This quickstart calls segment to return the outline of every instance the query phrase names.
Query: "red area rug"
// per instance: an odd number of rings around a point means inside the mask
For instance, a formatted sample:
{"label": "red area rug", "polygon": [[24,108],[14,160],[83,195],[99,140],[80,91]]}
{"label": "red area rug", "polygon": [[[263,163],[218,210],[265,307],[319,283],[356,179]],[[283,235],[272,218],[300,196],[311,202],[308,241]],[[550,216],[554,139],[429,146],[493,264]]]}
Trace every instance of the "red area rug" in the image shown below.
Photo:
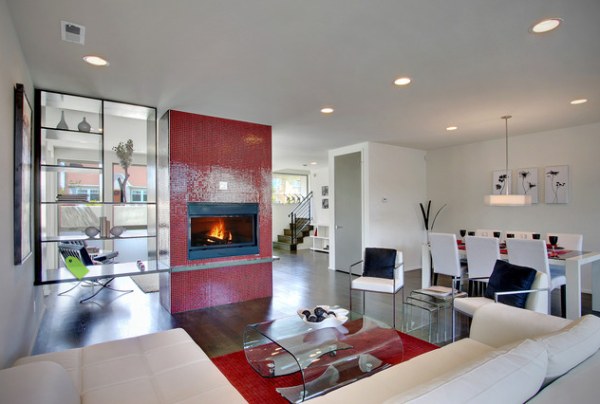
{"label": "red area rug", "polygon": [[[279,387],[287,387],[301,384],[302,380],[299,372],[291,375],[271,378],[265,378],[259,375],[248,363],[243,350],[218,357],[212,359],[213,362],[249,403],[288,403],[275,389]],[[403,333],[398,332],[403,344],[403,354],[385,359],[389,364],[396,364],[405,361],[422,354],[438,348],[437,346]]]}

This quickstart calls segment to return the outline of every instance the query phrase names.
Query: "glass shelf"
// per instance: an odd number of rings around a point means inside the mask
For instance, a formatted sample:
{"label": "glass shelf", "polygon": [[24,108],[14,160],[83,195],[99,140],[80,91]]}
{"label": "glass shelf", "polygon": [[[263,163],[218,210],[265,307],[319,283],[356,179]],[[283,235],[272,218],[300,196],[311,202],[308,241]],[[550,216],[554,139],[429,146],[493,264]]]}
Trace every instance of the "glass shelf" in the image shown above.
{"label": "glass shelf", "polygon": [[[169,268],[161,264],[155,260],[144,260],[145,270],[140,270],[135,262],[111,264],[95,265],[86,267],[91,271],[81,280],[97,280],[115,277],[149,274],[153,273],[168,272]],[[42,283],[59,283],[80,281],[73,274],[64,267],[48,269],[43,271]]]}
{"label": "glass shelf", "polygon": [[[50,172],[76,172],[83,173],[87,172],[89,173],[94,172],[97,174],[102,174],[102,167],[93,167],[79,166],[75,164],[68,165],[46,164],[42,164],[41,167],[43,171]],[[97,163],[100,165],[100,162]]]}
{"label": "glass shelf", "polygon": [[153,219],[156,214],[156,204],[126,204],[128,205],[106,203],[98,204],[56,203],[46,203],[41,205],[41,218],[42,230],[39,241],[77,239],[86,239],[85,229],[89,227],[100,229],[100,218],[105,217],[110,221],[110,227],[120,226],[125,228],[125,232],[119,237],[108,237],[112,239],[120,239],[136,237],[148,237],[155,236],[156,232]]}
{"label": "glass shelf", "polygon": [[122,240],[140,238],[148,238],[155,237],[155,234],[149,234],[146,229],[134,229],[136,230],[126,229],[120,236],[116,237],[111,235],[110,237],[101,237],[97,236],[93,237],[89,237],[84,234],[79,234],[77,235],[73,234],[69,235],[53,236],[47,237],[40,241],[43,243],[47,243],[71,241],[90,241]]}
{"label": "glass shelf", "polygon": [[79,134],[88,136],[90,135],[94,135],[100,137],[103,135],[103,131],[99,130],[94,130],[90,129],[90,131],[81,131],[77,129],[61,129],[54,127],[44,127],[44,126],[40,128],[45,131],[51,131],[60,133],[68,135]]}
{"label": "glass shelf", "polygon": [[62,165],[58,163],[64,161],[63,166],[71,166],[75,163],[81,165],[83,161],[89,164],[92,162],[98,167],[102,160],[103,138],[101,134],[45,128],[41,128],[41,135],[40,163],[46,165]]}

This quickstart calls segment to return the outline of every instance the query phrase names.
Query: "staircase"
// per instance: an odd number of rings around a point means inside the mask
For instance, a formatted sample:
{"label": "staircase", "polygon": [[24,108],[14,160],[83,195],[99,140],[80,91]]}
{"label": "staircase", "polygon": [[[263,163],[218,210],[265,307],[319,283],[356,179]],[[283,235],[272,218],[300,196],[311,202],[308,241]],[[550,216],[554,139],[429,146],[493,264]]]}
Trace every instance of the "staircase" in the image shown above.
{"label": "staircase", "polygon": [[289,215],[290,219],[290,227],[283,230],[284,234],[277,236],[277,241],[273,243],[273,248],[289,251],[296,251],[298,244],[303,243],[305,237],[308,237],[313,227],[310,223],[312,219],[311,214],[311,201],[313,194],[311,191]]}

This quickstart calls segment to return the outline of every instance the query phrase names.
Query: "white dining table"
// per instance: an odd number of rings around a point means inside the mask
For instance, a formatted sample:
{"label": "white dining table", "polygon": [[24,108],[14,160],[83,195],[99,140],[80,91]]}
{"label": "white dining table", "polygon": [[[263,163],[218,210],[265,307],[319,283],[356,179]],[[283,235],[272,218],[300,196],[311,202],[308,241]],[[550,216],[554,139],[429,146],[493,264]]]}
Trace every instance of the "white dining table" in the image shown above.
{"label": "white dining table", "polygon": [[[592,264],[592,310],[596,311],[600,311],[600,252],[572,251],[562,255],[558,258],[549,258],[549,265],[565,266],[566,282],[566,317],[569,319],[578,319],[581,315],[581,266],[588,264]],[[430,247],[425,242],[422,246],[422,255],[421,288],[427,288],[431,286],[431,268]],[[460,254],[466,257],[466,252],[463,250],[459,250]],[[508,258],[505,254],[501,258]]]}

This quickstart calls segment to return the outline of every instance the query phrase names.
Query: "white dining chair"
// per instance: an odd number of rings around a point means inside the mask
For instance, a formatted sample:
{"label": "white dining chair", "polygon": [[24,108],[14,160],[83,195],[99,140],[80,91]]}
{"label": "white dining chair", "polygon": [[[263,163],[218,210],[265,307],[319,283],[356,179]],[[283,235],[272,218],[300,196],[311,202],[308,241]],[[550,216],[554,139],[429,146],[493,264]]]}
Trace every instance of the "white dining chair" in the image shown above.
{"label": "white dining chair", "polygon": [[[549,296],[548,292],[549,284],[549,277],[547,273],[538,271],[530,290],[526,291],[510,291],[498,293],[497,298],[504,294],[524,293],[527,292],[528,294],[525,305],[525,309],[534,311],[548,315],[549,303]],[[497,302],[496,299],[492,299],[482,296],[467,297],[454,300],[454,308],[458,311],[472,318],[476,310],[485,305],[490,303]]]}
{"label": "white dining chair", "polygon": [[533,237],[534,232],[520,231],[506,231],[505,234],[505,238],[509,238],[506,236],[509,234],[513,234],[512,238],[519,239],[526,239],[530,240],[534,238]]}
{"label": "white dining chair", "polygon": [[559,246],[565,249],[579,251],[583,250],[583,234],[558,233],[548,233],[546,236],[546,241],[549,245],[549,236],[557,236],[558,240],[558,246]]}
{"label": "white dining chair", "polygon": [[[561,288],[561,311],[564,317],[566,313],[565,292],[566,278],[564,274],[553,276],[550,270],[548,258],[547,248],[545,240],[529,240],[507,239],[507,244],[508,258],[510,263],[533,268],[540,272],[546,273],[549,278],[549,291],[559,288]],[[548,297],[548,309],[551,301]]]}
{"label": "white dining chair", "polygon": [[480,237],[494,237],[494,233],[496,232],[501,234],[501,231],[499,230],[487,229],[476,229],[475,232],[475,236]]}
{"label": "white dining chair", "polygon": [[[456,235],[452,233],[430,233],[429,237],[434,274],[443,274],[451,277],[451,289],[460,289],[461,283],[467,276],[467,265],[461,264],[460,259],[457,242]],[[455,339],[455,324],[454,297],[454,290],[452,293],[452,338]]]}
{"label": "white dining chair", "polygon": [[472,286],[480,285],[485,287],[494,268],[495,263],[500,258],[499,239],[492,237],[487,237],[467,236],[465,239],[470,291],[469,295],[471,295]]}
{"label": "white dining chair", "polygon": [[[558,246],[567,250],[582,251],[583,249],[583,234],[559,233],[548,233],[546,236],[546,240],[547,244],[551,244],[549,240],[550,236],[556,236],[558,240]],[[554,277],[566,276],[565,271],[565,267],[560,265],[554,265],[550,264],[549,267],[551,276]],[[563,317],[566,310],[566,285],[561,285],[561,305],[563,313]]]}

